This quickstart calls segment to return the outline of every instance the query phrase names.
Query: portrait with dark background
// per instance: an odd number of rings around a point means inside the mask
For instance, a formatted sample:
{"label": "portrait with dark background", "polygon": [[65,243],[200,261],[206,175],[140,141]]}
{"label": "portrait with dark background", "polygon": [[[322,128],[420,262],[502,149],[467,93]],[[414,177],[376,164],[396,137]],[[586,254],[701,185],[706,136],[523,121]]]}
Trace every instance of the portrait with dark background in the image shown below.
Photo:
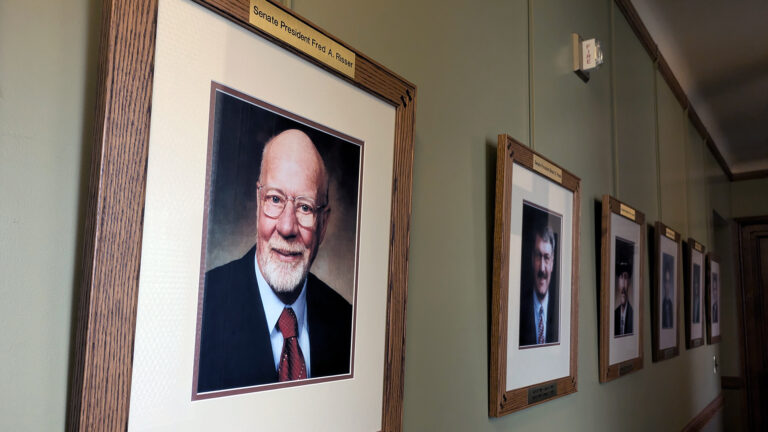
{"label": "portrait with dark background", "polygon": [[205,230],[202,273],[241,257],[257,242],[257,185],[264,146],[272,137],[288,129],[299,129],[309,136],[323,159],[329,176],[329,191],[328,202],[330,213],[326,232],[310,271],[354,304],[355,275],[357,267],[358,211],[361,184],[360,180],[363,145],[360,141],[221,86],[214,84],[215,91],[212,95],[213,120],[209,161],[209,187],[207,199],[207,226]]}
{"label": "portrait with dark background", "polygon": [[[561,216],[528,202],[524,200],[522,215],[521,273],[520,294],[520,346],[531,345],[525,341],[530,339],[526,334],[531,326],[534,314],[533,303],[535,276],[533,268],[533,252],[535,241],[535,228],[545,225],[549,226],[553,231],[555,242],[553,253],[554,260],[548,289],[549,301],[547,321],[551,323],[551,328],[547,329],[547,343],[559,342],[559,305],[560,283],[559,277],[561,253]],[[553,316],[548,316],[551,310]]]}
{"label": "portrait with dark background", "polygon": [[623,271],[628,271],[629,275],[629,282],[627,292],[627,302],[632,305],[633,301],[634,261],[634,255],[635,247],[634,243],[630,241],[617,236],[615,240],[615,265],[613,278],[615,282],[614,310],[620,306],[621,302],[619,289],[618,278]]}
{"label": "portrait with dark background", "polygon": [[[634,308],[636,307],[633,295],[634,287],[634,261],[635,245],[632,241],[616,236],[614,248],[615,253],[613,279],[614,283],[614,302],[613,306],[614,320],[614,336],[617,338],[634,335]],[[622,299],[620,277],[624,272],[628,273],[626,289],[626,322],[622,333],[620,321],[621,319],[620,310]]]}
{"label": "portrait with dark background", "polygon": [[701,265],[693,263],[693,278],[692,289],[693,293],[692,316],[692,323],[700,323],[700,299],[701,285],[700,281],[701,271]]}
{"label": "portrait with dark background", "polygon": [[713,289],[711,294],[712,320],[713,323],[719,323],[719,315],[718,311],[719,307],[718,302],[719,298],[718,273],[712,272],[712,285]]}
{"label": "portrait with dark background", "polygon": [[[671,255],[666,253],[662,253],[662,267],[661,278],[662,287],[661,291],[662,303],[662,311],[661,315],[662,323],[662,328],[667,329],[673,328],[675,317],[674,309],[675,305],[673,299],[675,295],[675,288],[676,284],[675,273],[675,258]],[[667,281],[666,274],[669,273],[670,277],[669,281]]]}

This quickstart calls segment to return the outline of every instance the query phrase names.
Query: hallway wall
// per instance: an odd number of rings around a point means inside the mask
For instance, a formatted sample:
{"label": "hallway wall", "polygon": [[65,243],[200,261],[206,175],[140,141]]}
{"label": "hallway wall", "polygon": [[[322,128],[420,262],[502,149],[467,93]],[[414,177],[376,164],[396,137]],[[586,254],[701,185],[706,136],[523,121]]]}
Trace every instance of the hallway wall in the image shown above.
{"label": "hallway wall", "polygon": [[[644,212],[649,223],[660,220],[718,252],[728,249],[715,235],[712,210],[726,218],[754,211],[765,187],[758,183],[729,183],[612,0],[495,1],[479,3],[466,0],[365,2],[345,0],[293,0],[293,9],[418,86],[407,325],[404,427],[406,431],[609,430],[679,430],[719,394],[719,375],[712,372],[713,356],[728,355],[717,345],[685,350],[675,359],[652,364],[648,277],[645,288],[645,362],[642,370],[606,384],[598,383],[597,322],[593,202],[608,192]],[[0,209],[0,269],[3,273],[0,342],[7,347],[0,359],[5,387],[0,399],[0,430],[60,430],[64,428],[74,302],[78,293],[80,244],[90,153],[90,134],[100,3],[94,0],[69,0],[58,3],[36,1],[0,3]],[[488,417],[488,348],[496,136],[506,132],[582,178],[579,315],[578,392],[497,420]],[[608,62],[585,84],[571,72],[570,33],[602,40]],[[723,374],[730,373],[735,361],[722,358]],[[719,431],[721,415],[709,426]],[[732,273],[724,263],[724,277]]]}
{"label": "hallway wall", "polygon": [[[430,2],[389,2],[373,5],[347,1],[294,0],[294,9],[417,84],[418,90],[407,336],[404,430],[496,431],[501,430],[679,430],[719,394],[719,375],[712,374],[713,356],[720,354],[719,345],[681,351],[680,357],[660,363],[651,363],[650,308],[645,307],[645,369],[605,385],[598,382],[595,251],[592,203],[608,192],[643,211],[651,224],[658,219],[709,246],[713,243],[712,208],[728,218],[730,211],[728,182],[622,15],[610,1],[497,1],[478,6],[468,1]],[[582,178],[578,393],[498,419],[487,418],[488,332],[490,287],[496,134],[507,132]],[[593,73],[586,85],[571,72],[570,33],[601,39],[608,63]],[[439,217],[433,213],[438,203],[466,203]],[[646,278],[645,302],[649,305],[649,286]],[[711,427],[719,429],[719,419]]]}
{"label": "hallway wall", "polygon": [[73,299],[78,291],[81,240],[91,153],[90,127],[93,111],[101,2],[93,0],[73,0],[54,2],[40,0],[14,1],[1,0],[0,5],[0,275],[0,329],[2,393],[0,397],[0,431],[51,431],[64,430],[73,329]]}

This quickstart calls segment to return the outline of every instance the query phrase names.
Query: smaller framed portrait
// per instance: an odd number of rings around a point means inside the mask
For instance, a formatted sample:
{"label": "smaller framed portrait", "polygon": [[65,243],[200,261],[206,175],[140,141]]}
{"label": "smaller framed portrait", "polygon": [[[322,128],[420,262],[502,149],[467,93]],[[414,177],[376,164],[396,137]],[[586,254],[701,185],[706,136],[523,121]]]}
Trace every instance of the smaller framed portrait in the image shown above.
{"label": "smaller framed portrait", "polygon": [[706,258],[706,298],[705,302],[706,306],[707,343],[712,344],[719,343],[721,338],[720,333],[720,315],[721,311],[720,302],[721,282],[720,263],[720,259],[712,253],[707,253]]}
{"label": "smaller framed portrait", "polygon": [[685,282],[685,314],[686,324],[685,328],[686,340],[686,349],[692,349],[701,346],[704,342],[705,300],[705,246],[690,237],[685,245],[685,274],[684,278]]}
{"label": "smaller framed portrait", "polygon": [[612,197],[604,194],[602,201],[601,271],[600,284],[599,330],[600,334],[599,343],[600,382],[604,383],[641,369],[643,365],[643,301],[645,242],[645,218],[644,214]]}
{"label": "smaller framed portrait", "polygon": [[491,317],[491,372],[489,378],[489,415],[499,417],[576,391],[577,361],[578,264],[580,179],[506,135],[499,135],[497,155],[496,195],[492,304]]}
{"label": "smaller framed portrait", "polygon": [[682,286],[682,255],[681,234],[661,222],[656,222],[653,235],[654,245],[652,294],[651,298],[652,304],[652,360],[656,362],[673,358],[679,354],[679,322],[678,315]]}

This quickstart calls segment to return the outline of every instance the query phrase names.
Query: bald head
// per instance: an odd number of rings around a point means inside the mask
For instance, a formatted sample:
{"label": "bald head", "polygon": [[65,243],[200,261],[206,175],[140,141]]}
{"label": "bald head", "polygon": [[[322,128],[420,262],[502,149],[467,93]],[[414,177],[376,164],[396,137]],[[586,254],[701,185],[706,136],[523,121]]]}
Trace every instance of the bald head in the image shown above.
{"label": "bald head", "polygon": [[326,169],[322,158],[311,139],[302,131],[295,129],[291,129],[282,132],[269,140],[263,150],[259,180],[261,184],[270,184],[270,179],[279,175],[296,178],[301,177],[316,185],[316,190],[312,195],[316,197],[317,204],[323,205],[327,202],[328,186],[328,178]]}

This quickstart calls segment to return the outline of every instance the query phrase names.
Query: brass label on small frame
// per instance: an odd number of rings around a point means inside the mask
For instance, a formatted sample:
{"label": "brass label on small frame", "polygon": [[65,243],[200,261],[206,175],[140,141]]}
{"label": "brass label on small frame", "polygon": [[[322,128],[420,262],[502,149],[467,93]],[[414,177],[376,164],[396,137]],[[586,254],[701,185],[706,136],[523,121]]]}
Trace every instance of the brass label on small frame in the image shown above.
{"label": "brass label on small frame", "polygon": [[634,365],[630,363],[628,364],[622,365],[619,369],[619,376],[622,376],[633,371],[634,369]]}
{"label": "brass label on small frame", "polygon": [[695,339],[697,340],[693,340],[692,347],[698,347],[702,345],[703,341],[700,339]]}
{"label": "brass label on small frame", "polygon": [[329,66],[354,79],[355,73],[356,54],[308,25],[265,0],[250,0],[249,23],[255,27],[273,36]]}
{"label": "brass label on small frame", "polygon": [[694,241],[694,249],[699,252],[702,253],[703,253],[703,245],[699,243],[696,241]]}
{"label": "brass label on small frame", "polygon": [[668,228],[666,228],[666,237],[667,237],[674,241],[675,239],[675,233],[672,229]]}
{"label": "brass label on small frame", "polygon": [[533,157],[533,166],[534,170],[559,183],[562,183],[562,170],[553,164],[534,154]]}
{"label": "brass label on small frame", "polygon": [[666,359],[671,358],[674,354],[674,348],[667,348],[669,349],[665,349],[662,353],[662,359]]}
{"label": "brass label on small frame", "polygon": [[545,400],[553,397],[557,395],[557,390],[556,383],[552,383],[544,385],[530,388],[528,391],[528,404],[529,404]]}
{"label": "brass label on small frame", "polygon": [[635,210],[628,206],[624,204],[620,204],[620,214],[625,217],[633,221],[635,221],[636,213],[635,215]]}

